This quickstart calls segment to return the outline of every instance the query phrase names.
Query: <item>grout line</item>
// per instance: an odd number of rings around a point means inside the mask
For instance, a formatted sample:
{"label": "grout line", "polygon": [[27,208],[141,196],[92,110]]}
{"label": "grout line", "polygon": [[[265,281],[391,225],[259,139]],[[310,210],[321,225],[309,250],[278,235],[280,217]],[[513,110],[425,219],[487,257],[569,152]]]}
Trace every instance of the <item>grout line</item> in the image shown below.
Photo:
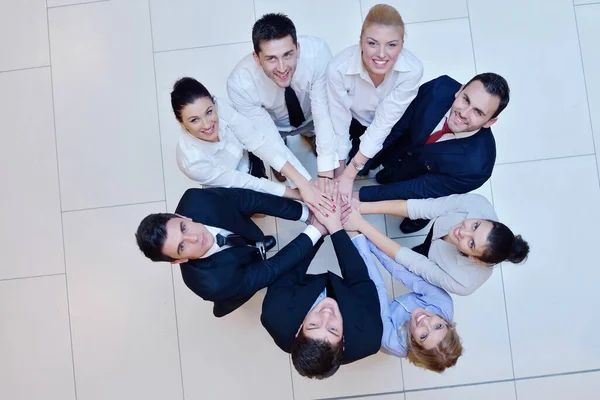
{"label": "grout line", "polygon": [[288,358],[288,364],[290,372],[290,377],[292,393],[292,399],[295,400],[295,391],[293,378],[292,363],[291,359],[291,355],[289,355]]}
{"label": "grout line", "polygon": [[154,51],[155,54],[166,53],[170,52],[181,51],[199,49],[217,47],[234,45],[252,43],[251,41],[239,41],[241,42],[237,42],[225,43],[208,45],[200,46],[189,47],[185,48],[181,48],[165,50]]}
{"label": "grout line", "polygon": [[472,49],[473,60],[475,69],[475,73],[477,74],[478,70],[477,69],[477,64],[475,55],[474,42],[473,38],[471,21],[470,12],[468,1],[469,0],[465,0],[465,2],[467,9],[467,15],[469,27]]}
{"label": "grout line", "polygon": [[503,269],[501,265],[500,269],[502,286],[503,296],[503,300],[505,308],[505,315],[507,326],[507,330],[509,346],[510,353],[511,363],[513,378],[516,378],[514,365],[514,361],[512,344],[510,328],[509,321],[508,309],[506,301],[505,284],[503,274]]}
{"label": "grout line", "polygon": [[47,6],[47,28],[48,46],[50,82],[50,87],[52,102],[52,112],[54,135],[57,179],[59,206],[59,210],[61,225],[61,234],[63,255],[63,259],[65,286],[65,293],[67,304],[69,331],[69,339],[71,351],[71,356],[73,379],[73,386],[75,399],[77,400],[78,396],[77,391],[77,383],[74,354],[71,309],[68,278],[67,271],[66,246],[65,243],[64,220],[62,210],[63,206],[60,177],[59,151],[58,146],[58,139],[56,123],[56,119],[54,89],[53,79],[52,58],[50,32],[49,11]]}
{"label": "grout line", "polygon": [[256,14],[256,7],[255,0],[253,0],[253,7],[254,17],[254,21],[258,20],[257,19]]}
{"label": "grout line", "polygon": [[596,167],[599,186],[600,184],[600,167],[598,163],[598,158],[596,150],[596,146],[594,134],[594,128],[591,109],[590,107],[589,94],[586,76],[585,70],[585,66],[583,56],[583,52],[581,46],[581,41],[579,31],[579,26],[577,17],[577,13],[573,7],[573,11],[576,24],[576,31],[578,40],[578,44],[582,69],[585,90],[587,106],[588,106],[588,113],[591,132],[592,142],[594,150],[594,155],[596,159]]}
{"label": "grout line", "polygon": [[548,374],[533,376],[510,379],[504,379],[489,381],[478,382],[462,384],[449,385],[416,389],[412,389],[401,391],[374,393],[370,393],[350,396],[336,397],[320,398],[316,400],[343,400],[361,398],[368,396],[372,397],[396,394],[432,391],[447,389],[469,387],[495,384],[500,383],[516,382],[521,381],[547,378],[563,376],[578,375],[590,373],[596,373],[600,372],[600,368],[596,369],[593,369],[559,373]]}
{"label": "grout line", "polygon": [[94,207],[77,209],[65,210],[62,211],[63,214],[66,213],[85,211],[89,211],[93,210],[102,209],[113,208],[131,206],[138,205],[151,204],[165,202],[166,204],[166,199],[164,200],[160,200],[141,202],[134,203],[120,204]]}
{"label": "grout line", "polygon": [[545,161],[564,159],[580,157],[591,156],[595,156],[595,153],[587,153],[585,154],[563,156],[551,157],[531,160],[511,161],[510,162],[496,163],[495,166],[511,165],[514,164],[529,163]]}
{"label": "grout line", "polygon": [[[158,86],[156,71],[154,36],[152,18],[151,2],[148,0],[149,21],[153,63],[152,64],[154,77],[156,114],[157,118],[156,120],[159,137],[159,147],[161,158],[161,168],[162,174],[165,211],[168,211],[166,183],[164,168],[164,158],[162,144],[162,138],[159,109]],[[180,372],[180,378],[182,393],[182,399],[185,400],[185,386],[183,374],[183,369],[181,351],[181,344],[177,308],[177,301],[176,299],[173,267],[171,266],[170,270],[171,276],[173,303],[173,309],[174,313],[177,342],[177,346]]]}
{"label": "grout line", "polygon": [[22,71],[35,69],[46,68],[51,66],[49,65],[43,65],[39,66],[31,67],[20,68],[5,70],[1,70],[0,73],[6,73]]}
{"label": "grout line", "polygon": [[[97,3],[110,1],[108,0],[93,0],[95,1],[82,2],[80,3],[68,4],[53,6],[47,6],[48,9],[52,9],[68,7],[81,5]],[[46,3],[47,5],[47,0]]]}
{"label": "grout line", "polygon": [[456,17],[452,17],[436,19],[418,21],[410,22],[405,23],[405,25],[411,25],[415,24],[428,23],[446,21],[459,20],[463,19],[467,19],[469,18],[468,14],[467,16]]}
{"label": "grout line", "polygon": [[362,6],[362,1],[360,0],[358,0],[360,15],[361,20],[364,20]]}
{"label": "grout line", "polygon": [[513,381],[514,390],[515,394],[515,400],[518,400],[518,396],[517,387],[516,385],[517,381],[515,381],[517,380]]}
{"label": "grout line", "polygon": [[581,7],[595,5],[600,4],[600,1],[596,1],[596,2],[587,3],[583,4],[573,4],[574,9],[576,7]]}
{"label": "grout line", "polygon": [[38,278],[51,277],[56,276],[65,275],[65,273],[53,273],[51,274],[38,275],[30,276],[19,277],[9,278],[4,278],[0,279],[0,282],[18,280],[31,279]]}

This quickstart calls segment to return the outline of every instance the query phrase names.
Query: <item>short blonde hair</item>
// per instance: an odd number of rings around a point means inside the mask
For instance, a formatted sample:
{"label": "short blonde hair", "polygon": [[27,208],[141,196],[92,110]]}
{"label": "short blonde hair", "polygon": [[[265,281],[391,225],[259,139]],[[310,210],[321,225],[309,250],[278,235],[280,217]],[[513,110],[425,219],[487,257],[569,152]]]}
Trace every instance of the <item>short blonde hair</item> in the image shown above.
{"label": "short blonde hair", "polygon": [[457,332],[454,324],[440,316],[446,324],[448,331],[443,340],[434,348],[428,350],[424,348],[415,341],[411,334],[410,329],[406,328],[407,358],[411,363],[419,367],[440,373],[456,364],[458,358],[462,355],[463,349],[460,338]]}
{"label": "short blonde hair", "polygon": [[373,24],[377,24],[387,26],[394,26],[400,28],[402,31],[402,35],[404,35],[404,23],[402,18],[398,11],[392,6],[385,4],[377,4],[370,9],[363,23],[361,31],[361,37],[366,29]]}

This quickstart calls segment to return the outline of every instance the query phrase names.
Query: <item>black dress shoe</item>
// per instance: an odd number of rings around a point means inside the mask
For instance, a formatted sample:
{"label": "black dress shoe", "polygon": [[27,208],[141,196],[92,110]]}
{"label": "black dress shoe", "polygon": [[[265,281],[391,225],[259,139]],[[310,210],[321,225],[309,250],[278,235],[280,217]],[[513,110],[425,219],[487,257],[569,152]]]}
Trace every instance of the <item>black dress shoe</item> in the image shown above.
{"label": "black dress shoe", "polygon": [[418,219],[412,220],[406,217],[402,222],[399,227],[402,232],[408,234],[416,232],[426,227],[430,220],[424,219]]}
{"label": "black dress shoe", "polygon": [[265,238],[263,241],[265,252],[267,252],[274,248],[276,244],[276,239],[271,235],[267,235],[269,236],[265,236]]}

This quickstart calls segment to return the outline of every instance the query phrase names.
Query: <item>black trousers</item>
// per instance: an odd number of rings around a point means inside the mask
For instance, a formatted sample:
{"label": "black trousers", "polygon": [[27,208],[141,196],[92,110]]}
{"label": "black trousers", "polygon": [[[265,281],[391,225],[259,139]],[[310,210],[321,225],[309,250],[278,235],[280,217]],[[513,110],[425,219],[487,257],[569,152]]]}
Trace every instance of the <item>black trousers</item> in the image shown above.
{"label": "black trousers", "polygon": [[263,161],[251,152],[248,152],[249,160],[249,173],[253,176],[259,178],[267,178],[265,167]]}
{"label": "black trousers", "polygon": [[352,159],[359,149],[360,143],[360,138],[366,131],[367,127],[363,126],[359,121],[353,118],[350,125],[349,129],[349,133],[352,145],[352,147],[348,157],[348,161]]}

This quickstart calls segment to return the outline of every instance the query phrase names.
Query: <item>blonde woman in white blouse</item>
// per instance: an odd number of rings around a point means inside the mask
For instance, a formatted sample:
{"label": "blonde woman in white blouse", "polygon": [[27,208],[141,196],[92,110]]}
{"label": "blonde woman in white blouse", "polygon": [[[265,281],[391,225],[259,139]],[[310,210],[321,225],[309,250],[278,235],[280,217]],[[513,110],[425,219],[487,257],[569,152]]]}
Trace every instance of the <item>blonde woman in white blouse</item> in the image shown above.
{"label": "blonde woman in white blouse", "polygon": [[359,43],[342,51],[331,60],[328,70],[328,100],[331,118],[336,138],[337,155],[339,160],[346,160],[350,155],[351,161],[344,170],[342,162],[335,175],[339,178],[339,188],[343,201],[350,197],[355,176],[364,168],[366,162],[380,151],[386,138],[417,94],[423,71],[422,63],[411,53],[403,48],[404,38],[404,23],[398,11],[389,5],[377,4],[370,9],[363,24]]}
{"label": "blonde woman in white blouse", "polygon": [[[240,187],[284,197],[302,200],[325,213],[331,208],[331,199],[321,193],[319,189],[309,183],[311,176],[282,141],[267,141],[262,133],[256,130],[250,121],[239,113],[225,101],[216,100],[202,84],[193,78],[185,77],[175,83],[171,97],[171,103],[175,116],[184,130],[177,146],[176,155],[178,166],[185,175],[205,186],[214,187]],[[264,174],[264,165],[262,172],[251,174],[251,163],[262,164],[262,159],[288,178],[299,189],[293,189],[280,183],[269,180]],[[249,152],[253,153],[258,157],[253,157]]]}
{"label": "blonde woman in white blouse", "polygon": [[[469,295],[482,285],[492,274],[494,265],[504,261],[516,263],[522,262],[529,254],[529,245],[520,235],[516,235],[505,225],[499,222],[493,207],[485,197],[475,194],[457,194],[433,199],[394,200],[374,202],[359,202],[354,199],[354,207],[361,211],[349,214],[352,221],[348,229],[360,231],[387,255],[430,283],[458,295]],[[403,246],[384,235],[364,219],[360,214],[389,214],[415,219],[420,218],[433,219],[433,225],[425,243],[412,249]]]}

